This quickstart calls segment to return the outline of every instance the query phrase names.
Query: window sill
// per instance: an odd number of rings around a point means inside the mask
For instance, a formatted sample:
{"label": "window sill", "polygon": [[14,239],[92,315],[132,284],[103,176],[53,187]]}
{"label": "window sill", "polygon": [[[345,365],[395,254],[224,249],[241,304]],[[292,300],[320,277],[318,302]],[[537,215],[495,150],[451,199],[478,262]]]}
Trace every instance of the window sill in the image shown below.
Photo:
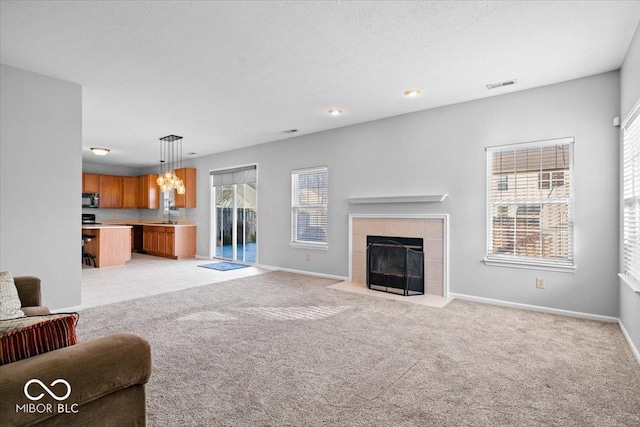
{"label": "window sill", "polygon": [[291,242],[290,245],[293,248],[297,248],[308,249],[313,250],[328,251],[328,244],[322,243],[309,243],[295,242]]}
{"label": "window sill", "polygon": [[634,292],[640,296],[640,285],[628,276],[626,274],[620,273],[618,275],[621,280],[634,291]]}
{"label": "window sill", "polygon": [[568,273],[573,273],[577,270],[575,265],[563,265],[541,262],[530,262],[515,260],[514,261],[508,260],[503,260],[489,259],[485,258],[483,261],[485,265],[489,266],[525,269],[540,270],[561,272]]}

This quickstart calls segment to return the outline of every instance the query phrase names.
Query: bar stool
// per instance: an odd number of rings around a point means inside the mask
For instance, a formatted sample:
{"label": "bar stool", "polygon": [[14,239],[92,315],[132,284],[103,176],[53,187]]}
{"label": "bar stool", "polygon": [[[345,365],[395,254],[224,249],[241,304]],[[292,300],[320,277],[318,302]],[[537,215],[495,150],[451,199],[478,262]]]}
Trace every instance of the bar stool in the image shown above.
{"label": "bar stool", "polygon": [[90,266],[92,261],[93,261],[93,265],[95,269],[96,267],[96,260],[95,256],[89,253],[85,252],[84,247],[85,247],[85,243],[90,241],[95,237],[91,235],[82,235],[82,259],[85,265]]}

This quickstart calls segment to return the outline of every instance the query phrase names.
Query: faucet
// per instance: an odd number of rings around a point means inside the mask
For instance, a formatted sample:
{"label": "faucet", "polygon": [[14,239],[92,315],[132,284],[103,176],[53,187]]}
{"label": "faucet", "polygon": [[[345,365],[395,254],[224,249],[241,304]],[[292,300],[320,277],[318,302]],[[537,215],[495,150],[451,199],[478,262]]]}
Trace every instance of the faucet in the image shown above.
{"label": "faucet", "polygon": [[174,211],[178,214],[178,209],[172,206],[173,202],[169,199],[165,199],[164,203],[165,203],[164,211],[167,215],[166,223],[169,224],[177,224],[177,220],[172,220],[171,217],[171,212]]}

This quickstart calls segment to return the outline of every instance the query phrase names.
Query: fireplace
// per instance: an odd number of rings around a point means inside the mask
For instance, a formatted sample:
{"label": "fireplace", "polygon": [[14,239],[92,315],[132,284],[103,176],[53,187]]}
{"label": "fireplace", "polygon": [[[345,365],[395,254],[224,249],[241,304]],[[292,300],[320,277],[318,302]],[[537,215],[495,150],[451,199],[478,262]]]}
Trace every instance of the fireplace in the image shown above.
{"label": "fireplace", "polygon": [[424,265],[423,238],[416,238],[381,236],[367,236],[367,271],[366,282],[369,289],[377,290],[395,293],[400,293],[405,296],[416,295],[421,295],[425,294],[424,285],[425,281],[424,272]]}
{"label": "fireplace", "polygon": [[424,291],[426,295],[448,296],[448,263],[447,258],[448,224],[448,217],[444,214],[363,214],[350,213],[349,217],[350,221],[350,234],[349,238],[350,254],[350,281],[368,289],[367,282],[367,236],[387,236],[393,239],[398,237],[423,239],[424,265]]}

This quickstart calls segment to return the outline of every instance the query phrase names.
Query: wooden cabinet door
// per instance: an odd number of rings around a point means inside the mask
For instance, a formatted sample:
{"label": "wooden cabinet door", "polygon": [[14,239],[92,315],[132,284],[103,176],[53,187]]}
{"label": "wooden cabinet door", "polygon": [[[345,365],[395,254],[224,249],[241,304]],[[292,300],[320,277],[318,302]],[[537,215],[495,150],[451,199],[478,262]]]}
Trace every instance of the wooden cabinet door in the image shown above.
{"label": "wooden cabinet door", "polygon": [[148,227],[149,231],[149,236],[148,241],[149,239],[148,247],[147,251],[151,253],[158,253],[158,246],[159,248],[158,241],[158,227],[154,226],[150,226],[152,227]]}
{"label": "wooden cabinet door", "polygon": [[112,208],[123,208],[123,176],[111,176],[112,182]]}
{"label": "wooden cabinet door", "polygon": [[112,195],[113,192],[112,187],[112,180],[110,175],[99,175],[99,192],[100,198],[99,202],[100,204],[100,208],[113,208]]}
{"label": "wooden cabinet door", "polygon": [[181,168],[175,170],[176,175],[183,180],[185,187],[185,194],[181,195],[176,192],[174,200],[176,207],[191,208],[196,208],[196,168]]}
{"label": "wooden cabinet door", "polygon": [[132,177],[126,176],[122,178],[123,182],[122,197],[122,207],[126,209],[135,209],[137,206],[137,177]]}
{"label": "wooden cabinet door", "polygon": [[99,175],[99,180],[100,208],[123,208],[123,176]]}
{"label": "wooden cabinet door", "polygon": [[158,245],[158,253],[162,254],[166,254],[166,228],[164,227],[158,227],[158,239],[157,237]]}
{"label": "wooden cabinet door", "polygon": [[82,193],[99,193],[100,189],[99,176],[98,174],[87,173],[83,173],[82,180]]}
{"label": "wooden cabinet door", "polygon": [[171,228],[167,227],[165,235],[166,247],[165,255],[174,256],[175,254],[175,228]]}
{"label": "wooden cabinet door", "polygon": [[136,208],[141,209],[141,208],[145,208],[145,189],[146,187],[145,176],[138,176],[136,179],[137,190],[136,197]]}
{"label": "wooden cabinet door", "polygon": [[146,253],[150,251],[151,243],[151,227],[143,226],[143,249]]}
{"label": "wooden cabinet door", "polygon": [[138,188],[137,191],[137,208],[142,209],[158,209],[159,205],[159,189],[156,182],[158,175],[152,174],[137,177]]}

